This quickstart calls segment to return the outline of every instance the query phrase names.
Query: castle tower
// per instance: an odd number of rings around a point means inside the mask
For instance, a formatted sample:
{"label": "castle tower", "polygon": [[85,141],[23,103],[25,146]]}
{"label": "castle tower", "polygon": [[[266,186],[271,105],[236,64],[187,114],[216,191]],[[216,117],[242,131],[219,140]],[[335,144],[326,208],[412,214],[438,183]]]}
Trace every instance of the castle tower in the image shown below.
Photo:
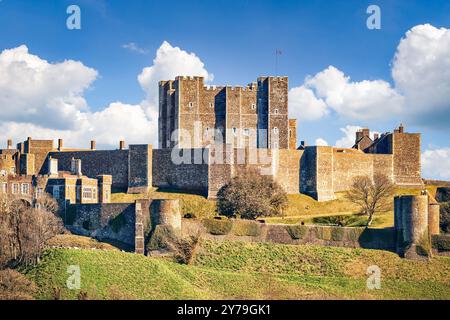
{"label": "castle tower", "polygon": [[[216,87],[204,86],[204,77],[176,77],[176,80],[164,81],[159,82],[159,144],[161,148],[170,148],[176,145],[180,148],[198,148],[205,147],[213,143],[227,143],[239,148],[245,147],[276,148],[287,149],[296,142],[296,135],[289,136],[288,102],[288,77],[259,77],[257,83],[250,84],[245,87]],[[296,127],[295,121],[292,121],[292,128]],[[295,133],[295,129],[290,131]]]}
{"label": "castle tower", "polygon": [[397,252],[406,258],[411,259],[420,259],[429,254],[429,252],[426,252],[427,248],[430,244],[428,225],[428,194],[418,196],[410,195],[398,196],[394,198],[394,227],[396,232],[397,242]]}

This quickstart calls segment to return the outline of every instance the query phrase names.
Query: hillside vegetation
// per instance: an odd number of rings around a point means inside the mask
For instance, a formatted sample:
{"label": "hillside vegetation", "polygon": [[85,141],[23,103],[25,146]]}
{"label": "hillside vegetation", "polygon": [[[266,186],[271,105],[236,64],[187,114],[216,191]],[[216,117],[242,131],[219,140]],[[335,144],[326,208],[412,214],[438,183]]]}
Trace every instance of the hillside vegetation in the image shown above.
{"label": "hillside vegetation", "polygon": [[[151,258],[119,251],[60,249],[51,249],[47,250],[41,263],[36,267],[25,271],[28,278],[34,280],[38,287],[37,299],[52,299],[56,289],[62,299],[76,299],[80,294],[80,290],[70,290],[65,286],[68,277],[67,266],[78,265],[81,271],[81,290],[88,299],[320,299],[450,299],[450,257],[436,257],[430,262],[420,262],[403,260],[393,253],[373,250],[270,244],[248,244],[237,242],[229,242],[217,243],[206,241],[202,245],[193,265],[179,265],[166,258]],[[376,264],[382,269],[382,288],[378,290],[369,290],[366,286],[366,267]]]}

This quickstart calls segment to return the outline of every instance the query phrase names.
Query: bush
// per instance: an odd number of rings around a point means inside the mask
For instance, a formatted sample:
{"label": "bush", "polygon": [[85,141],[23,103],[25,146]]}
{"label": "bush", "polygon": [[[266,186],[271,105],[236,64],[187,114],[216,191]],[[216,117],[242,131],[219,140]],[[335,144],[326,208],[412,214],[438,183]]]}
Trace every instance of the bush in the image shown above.
{"label": "bush", "polygon": [[290,225],[292,226],[287,226],[287,230],[292,239],[297,240],[303,239],[307,234],[308,232],[308,227],[301,225]]}
{"label": "bush", "polygon": [[36,285],[22,274],[14,270],[8,269],[0,270],[0,300],[32,300],[33,296],[36,291]]}
{"label": "bush", "polygon": [[157,225],[154,230],[149,242],[147,246],[147,250],[149,251],[158,250],[170,250],[170,245],[168,245],[176,239],[176,235],[174,230],[172,226]]}
{"label": "bush", "polygon": [[450,202],[445,202],[447,203],[442,203],[440,207],[440,229],[445,233],[450,233]]}
{"label": "bush", "polygon": [[255,237],[260,235],[260,227],[259,223],[254,222],[250,221],[235,221],[233,224],[232,229],[232,233],[237,236],[251,236]]}
{"label": "bush", "polygon": [[206,220],[203,220],[203,224],[206,228],[207,232],[213,235],[224,235],[228,234],[231,230],[233,225],[233,221],[228,220],[204,219]]}
{"label": "bush", "polygon": [[361,229],[353,228],[349,230],[348,229],[347,236],[348,240],[351,241],[358,241],[361,235]]}
{"label": "bush", "polygon": [[443,252],[450,251],[450,235],[433,235],[432,238],[432,246],[433,248],[439,250],[437,251]]}
{"label": "bush", "polygon": [[341,227],[333,227],[331,230],[331,239],[334,241],[342,241],[344,237],[345,230]]}
{"label": "bush", "polygon": [[218,198],[217,206],[219,213],[228,217],[238,215],[245,219],[254,219],[265,216],[274,216],[281,215],[283,210],[287,208],[288,203],[287,194],[281,187],[271,176],[263,175],[259,174],[256,170],[249,170],[235,177],[227,184],[220,189],[217,196]]}
{"label": "bush", "polygon": [[332,239],[332,235],[331,228],[327,227],[323,227],[322,230],[322,240],[331,241]]}
{"label": "bush", "polygon": [[450,200],[450,188],[446,187],[438,187],[436,191],[436,200],[439,202],[449,202]]}

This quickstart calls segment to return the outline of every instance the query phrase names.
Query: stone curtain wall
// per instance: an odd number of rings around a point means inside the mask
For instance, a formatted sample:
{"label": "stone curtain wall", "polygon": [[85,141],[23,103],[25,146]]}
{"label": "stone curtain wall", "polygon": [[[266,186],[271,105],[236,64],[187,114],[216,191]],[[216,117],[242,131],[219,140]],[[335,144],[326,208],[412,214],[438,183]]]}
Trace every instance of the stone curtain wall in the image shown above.
{"label": "stone curtain wall", "polygon": [[[108,151],[100,150],[98,151],[74,151],[52,152],[49,155],[53,158],[58,159],[58,167],[60,171],[71,171],[71,158],[81,159],[82,165],[82,174],[94,179],[99,175],[112,175],[112,188],[128,188],[128,170],[129,150],[116,150]],[[40,173],[44,174],[47,172],[42,172]]]}
{"label": "stone curtain wall", "polygon": [[[261,173],[272,176],[283,188],[288,194],[296,194],[300,192],[300,159],[303,153],[303,150],[296,150],[282,149],[275,151],[271,149],[235,149],[228,145],[222,148],[215,148],[209,149],[209,162],[212,162],[209,166],[208,193],[208,198],[215,198],[221,187],[229,182],[231,178],[249,170],[249,169],[262,170]],[[223,159],[223,163],[213,163],[212,159],[218,158]]]}
{"label": "stone curtain wall", "polygon": [[200,164],[195,164],[194,159],[195,151],[202,155],[200,159],[203,159],[203,155],[204,149],[179,149],[180,152],[185,152],[189,155],[186,159],[190,159],[190,164],[174,164],[171,157],[172,149],[159,149],[157,150],[153,150],[153,167],[152,174],[153,186],[161,188],[177,189],[181,189],[193,191],[198,191],[206,194],[208,189],[208,166],[206,163]]}
{"label": "stone curtain wall", "polygon": [[420,134],[400,133],[393,133],[394,173],[394,179],[397,184],[408,185],[421,185],[422,183],[421,177],[420,150]]}
{"label": "stone curtain wall", "polygon": [[354,180],[358,176],[363,176],[367,175],[372,178],[377,172],[385,175],[392,180],[393,176],[393,155],[366,154],[357,152],[353,153],[344,153],[334,152],[333,157],[333,192],[340,192],[349,190]]}
{"label": "stone curtain wall", "polygon": [[129,150],[129,170],[128,193],[147,193],[152,186],[152,145],[130,145]]}

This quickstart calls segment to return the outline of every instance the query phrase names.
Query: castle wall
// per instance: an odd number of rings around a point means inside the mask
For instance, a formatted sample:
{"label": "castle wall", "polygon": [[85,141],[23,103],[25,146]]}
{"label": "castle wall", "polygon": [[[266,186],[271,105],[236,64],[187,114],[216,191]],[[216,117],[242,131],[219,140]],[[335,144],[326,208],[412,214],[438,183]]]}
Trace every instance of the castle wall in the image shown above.
{"label": "castle wall", "polygon": [[333,155],[333,188],[334,192],[341,192],[349,190],[351,187],[355,178],[359,176],[367,176],[372,177],[377,173],[385,175],[392,180],[393,176],[393,159],[392,155],[356,153],[358,152],[350,153],[345,153],[335,152]]}
{"label": "castle wall", "polygon": [[[152,174],[153,186],[161,188],[180,189],[198,191],[206,193],[208,188],[208,165],[203,160],[204,149],[199,148],[197,149],[163,149],[153,150]],[[179,156],[186,156],[184,164],[175,164],[172,159],[172,152],[176,153]],[[196,163],[196,155],[201,162]]]}
{"label": "castle wall", "polygon": [[33,154],[35,158],[34,163],[34,169],[35,173],[41,172],[46,166],[46,161],[48,153],[54,150],[53,145],[53,140],[34,140],[30,138],[25,141],[23,147],[25,151],[21,153],[26,153]]}
{"label": "castle wall", "polygon": [[0,150],[0,176],[13,173],[12,174],[16,172],[16,161],[14,158],[17,154],[17,150],[10,149],[6,149],[4,150]]}
{"label": "castle wall", "polygon": [[295,119],[289,119],[289,149],[293,149],[293,150],[297,149],[297,120]]}
{"label": "castle wall", "polygon": [[152,159],[153,161],[152,152],[152,145],[130,145],[129,147],[128,168],[129,166],[128,177],[128,193],[147,193],[151,189],[152,185]]}
{"label": "castle wall", "polygon": [[[278,143],[278,148],[283,149],[289,149],[288,133],[289,129],[288,116],[288,77],[269,77],[269,120],[268,127],[270,146],[276,148],[277,146],[273,144]],[[274,129],[276,128],[277,132]]]}
{"label": "castle wall", "polygon": [[[53,158],[58,160],[58,169],[61,171],[71,171],[71,158],[80,159],[82,164],[82,174],[91,178],[95,178],[99,175],[112,175],[112,188],[127,188],[129,174],[128,168],[129,150],[113,150],[109,151],[101,150],[97,151],[74,151],[52,152],[49,155]],[[45,165],[40,174],[47,174],[47,169]]]}
{"label": "castle wall", "polygon": [[[223,148],[211,148],[209,154],[209,171],[208,198],[215,198],[221,187],[229,182],[234,177],[244,173],[249,170],[256,170],[262,174],[272,176],[282,187],[288,194],[295,194],[300,192],[300,162],[303,152],[302,150],[292,150],[286,149],[280,150],[256,148],[233,148],[229,145]],[[223,159],[223,163],[216,163],[211,159]]]}
{"label": "castle wall", "polygon": [[396,184],[403,185],[422,185],[422,182],[420,174],[421,170],[420,157],[421,157],[420,152],[421,147],[420,144],[420,134],[404,133],[398,133],[396,132],[392,134],[393,143],[394,165],[394,180]]}

